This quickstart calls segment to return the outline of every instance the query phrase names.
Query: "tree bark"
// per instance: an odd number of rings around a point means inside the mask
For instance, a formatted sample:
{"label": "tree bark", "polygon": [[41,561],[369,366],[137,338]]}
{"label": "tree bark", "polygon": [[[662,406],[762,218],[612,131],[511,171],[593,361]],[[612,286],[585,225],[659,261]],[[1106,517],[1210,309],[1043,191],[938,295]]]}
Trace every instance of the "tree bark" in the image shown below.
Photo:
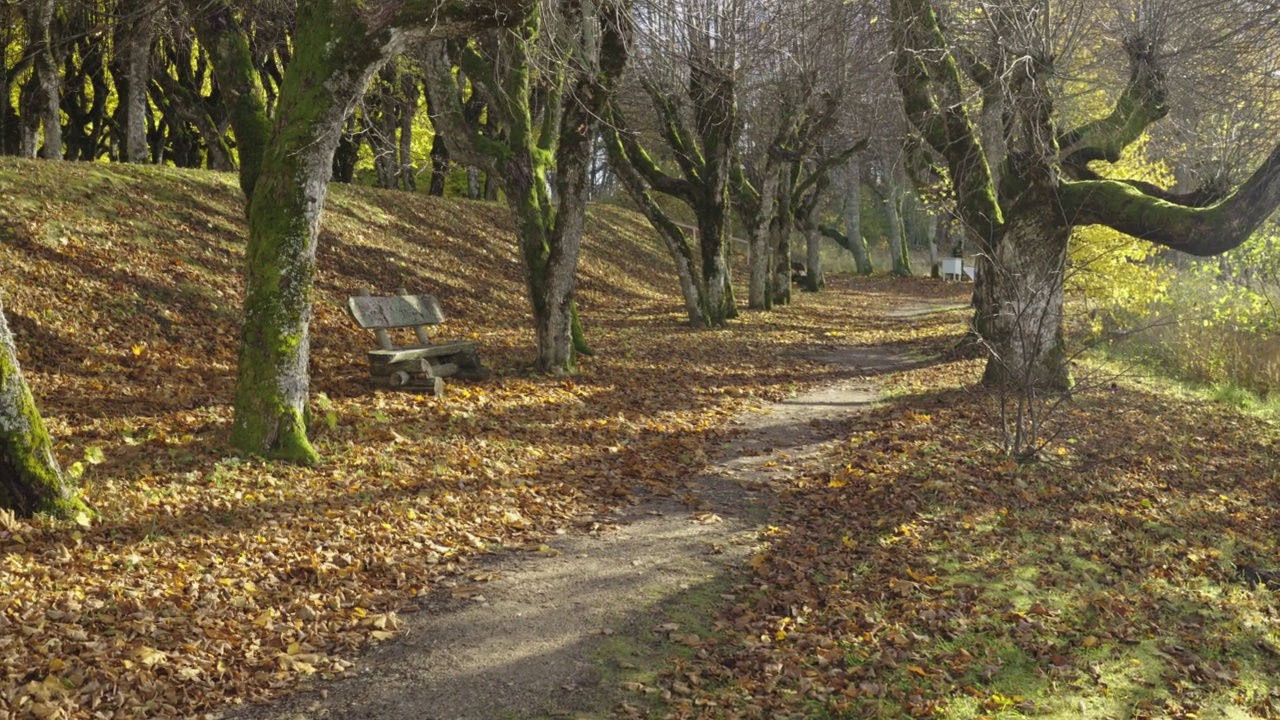
{"label": "tree bark", "polygon": [[417,79],[407,72],[401,72],[400,100],[398,111],[399,130],[398,165],[398,174],[399,186],[404,190],[412,192],[416,190],[416,176],[413,164],[412,146],[414,117],[417,113],[420,96]]}
{"label": "tree bark", "polygon": [[771,223],[775,213],[781,169],[776,167],[766,166],[756,201],[744,212],[739,212],[747,222],[749,275],[748,294],[748,309],[765,310],[772,308],[773,296],[769,291],[770,279],[775,264],[771,244]]}
{"label": "tree bark", "polygon": [[246,35],[226,0],[185,0],[199,41],[210,55],[215,81],[229,115],[239,163],[239,182],[247,201],[252,199],[270,131],[266,109],[267,101],[266,93]]}
{"label": "tree bark", "polygon": [[88,511],[61,470],[52,452],[52,442],[20,368],[14,340],[0,305],[0,506],[25,516],[40,512],[67,519]]}
{"label": "tree bark", "polygon": [[[678,280],[687,315],[692,326],[702,328],[709,324],[709,318],[703,314],[703,292],[692,252],[692,245],[684,231],[665,213],[654,199],[649,186],[628,157],[628,151],[624,146],[621,129],[624,125],[610,107],[610,113],[602,127],[605,142],[612,166],[624,189],[645,215],[663,240],[675,267]],[[632,142],[632,152],[643,152]]]}
{"label": "tree bark", "polygon": [[861,230],[861,207],[862,203],[860,161],[855,155],[850,161],[846,174],[847,181],[842,215],[849,249],[854,258],[857,273],[861,275],[871,275],[873,268],[867,246]]}
{"label": "tree bark", "polygon": [[825,277],[822,265],[821,248],[821,235],[817,228],[816,218],[811,217],[802,223],[806,242],[806,276],[805,289],[810,292],[819,292],[825,285]]}
{"label": "tree bark", "polygon": [[[660,119],[662,135],[681,170],[680,177],[666,174],[627,130],[619,108],[611,107],[611,116],[624,152],[610,152],[616,162],[626,162],[647,187],[676,198],[692,210],[698,227],[697,256],[701,271],[698,280],[700,314],[708,327],[721,327],[736,315],[728,264],[725,260],[730,206],[728,199],[735,165],[731,160],[739,134],[731,46],[712,47],[712,39],[701,30],[690,39],[689,76],[685,92],[688,102],[688,112],[678,106],[675,95],[647,80],[641,80]],[[669,239],[684,237],[683,233],[673,236],[660,226],[658,231]]]}
{"label": "tree bark", "polygon": [[[543,27],[536,9],[524,16],[518,30],[501,34],[492,44],[482,42],[460,48],[462,69],[477,91],[487,95],[491,126],[496,121],[505,131],[499,135],[481,131],[478,118],[467,114],[453,86],[452,64],[443,42],[426,49],[423,60],[431,85],[437,132],[443,134],[451,150],[470,166],[484,169],[491,181],[500,186],[516,222],[518,242],[537,336],[537,367],[546,373],[565,374],[576,372],[578,355],[590,352],[583,335],[574,300],[577,267],[585,221],[591,140],[607,99],[627,57],[628,14],[626,2],[563,2],[558,6],[560,27],[554,28],[556,47],[566,49],[564,76],[541,76],[547,94],[535,90],[534,45]],[[557,195],[552,199],[547,173],[556,172]],[[498,47],[497,53],[484,53],[486,46]]]}
{"label": "tree bark", "polygon": [[56,0],[29,0],[26,4],[26,24],[28,35],[27,54],[34,56],[34,74],[31,85],[30,102],[23,110],[32,117],[26,131],[23,154],[29,157],[36,157],[36,140],[33,128],[37,126],[43,130],[43,142],[38,151],[39,157],[49,160],[62,160],[63,151],[58,66],[54,53],[51,30]]}
{"label": "tree bark", "polygon": [[146,163],[150,156],[150,149],[147,140],[147,122],[150,111],[147,100],[147,92],[151,74],[151,46],[154,29],[152,13],[155,7],[149,0],[137,0],[122,4],[123,18],[117,22],[116,35],[116,51],[123,56],[118,63],[124,74],[122,105],[124,125],[122,161],[130,163]]}
{"label": "tree bark", "polygon": [[1067,243],[1071,230],[1057,221],[1047,203],[1041,208],[1026,208],[1010,213],[995,246],[994,256],[982,262],[976,298],[975,332],[990,354],[983,378],[984,383],[1029,392],[1040,390],[1066,391],[1071,387],[1071,382],[1062,328]]}
{"label": "tree bark", "polygon": [[884,197],[888,223],[888,242],[891,259],[891,274],[902,277],[911,276],[905,226],[903,219],[903,206],[906,192],[902,181],[895,173],[885,189]]}
{"label": "tree bark", "polygon": [[784,163],[780,169],[780,178],[777,188],[776,208],[770,228],[770,245],[773,256],[773,275],[771,279],[770,290],[773,306],[790,305],[792,280],[791,233],[795,223],[792,197],[799,170],[797,163]]}

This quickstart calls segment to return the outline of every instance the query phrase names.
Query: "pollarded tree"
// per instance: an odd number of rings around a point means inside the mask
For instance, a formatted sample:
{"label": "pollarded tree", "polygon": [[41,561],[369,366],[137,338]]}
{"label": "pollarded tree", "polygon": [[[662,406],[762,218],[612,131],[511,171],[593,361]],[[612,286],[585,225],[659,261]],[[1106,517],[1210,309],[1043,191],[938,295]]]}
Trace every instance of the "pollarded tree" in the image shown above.
{"label": "pollarded tree", "polygon": [[[641,143],[641,136],[620,102],[610,103],[604,130],[612,165],[622,184],[665,241],[675,263],[690,322],[699,327],[721,327],[736,314],[726,253],[730,217],[729,188],[733,152],[738,139],[739,122],[736,91],[738,54],[752,4],[746,0],[650,0],[638,14],[639,37],[634,73],[652,105],[659,136],[678,173],[669,173]],[[696,219],[696,249],[685,232],[652,197],[654,192],[670,196],[687,205]]]}
{"label": "pollarded tree", "polygon": [[[856,93],[862,90],[865,68],[873,62],[865,8],[856,4],[790,0],[786,2],[760,3],[754,11],[766,18],[750,35],[741,52],[740,73],[744,76],[739,93],[743,132],[733,158],[731,198],[748,236],[749,258],[748,308],[762,309],[789,302],[791,281],[790,227],[799,224],[816,252],[818,234],[812,216],[819,198],[804,191],[827,185],[824,178],[804,172],[818,169],[823,177],[836,163],[831,156],[846,159],[854,143],[849,116]],[[821,281],[821,268],[814,274],[805,274],[813,291]],[[806,266],[819,266],[816,254],[810,253]]]}
{"label": "pollarded tree", "polygon": [[[984,380],[993,384],[1015,383],[1021,387],[1063,389],[1071,384],[1061,325],[1068,239],[1074,226],[1102,225],[1157,244],[1196,255],[1214,255],[1241,244],[1280,204],[1280,145],[1242,183],[1222,193],[1174,193],[1141,181],[1103,178],[1089,163],[1118,161],[1121,151],[1170,112],[1169,63],[1182,62],[1180,77],[1212,72],[1211,63],[1220,63],[1215,81],[1227,86],[1250,73],[1243,54],[1266,46],[1258,42],[1276,32],[1273,15],[1259,4],[1143,0],[1124,11],[1094,3],[1055,4],[1045,0],[946,5],[939,0],[889,0],[897,78],[909,121],[945,168],[960,216],[980,251],[974,330],[992,350]],[[1129,27],[1122,46],[1130,67],[1110,113],[1062,131],[1057,103],[1073,51],[1084,47],[1100,54],[1107,28]],[[984,27],[987,42],[975,45],[963,30]]]}
{"label": "pollarded tree", "polygon": [[[500,184],[515,222],[537,338],[537,366],[545,372],[574,373],[578,353],[589,352],[579,324],[574,297],[577,265],[585,223],[591,142],[598,127],[598,120],[626,63],[631,24],[629,0],[560,0],[530,9],[513,30],[489,34],[473,42],[454,44],[455,60],[450,58],[445,42],[435,43],[424,52],[424,64],[429,74],[435,128],[444,135],[452,156],[482,169]],[[454,67],[460,67],[487,105],[489,118],[501,131],[495,134],[469,120],[455,88]]]}

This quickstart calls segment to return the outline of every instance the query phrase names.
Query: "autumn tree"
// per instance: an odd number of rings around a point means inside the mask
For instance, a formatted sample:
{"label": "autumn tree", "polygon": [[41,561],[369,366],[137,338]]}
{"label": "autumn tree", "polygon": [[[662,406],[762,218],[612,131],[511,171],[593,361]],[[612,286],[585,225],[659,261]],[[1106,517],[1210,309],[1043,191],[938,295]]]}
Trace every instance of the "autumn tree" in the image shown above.
{"label": "autumn tree", "polygon": [[88,510],[78,498],[68,477],[64,474],[52,452],[52,442],[20,368],[14,340],[0,305],[0,507],[26,516],[41,511],[64,519]]}
{"label": "autumn tree", "polygon": [[[1215,255],[1243,243],[1280,203],[1280,146],[1276,146],[1247,179],[1231,187],[1176,193],[1143,181],[1105,176],[1095,167],[1119,161],[1122,151],[1170,113],[1179,95],[1171,92],[1171,79],[1211,77],[1221,86],[1238,86],[1243,77],[1258,77],[1249,54],[1276,43],[1273,11],[1253,3],[1204,4],[1179,0],[1145,0],[1123,8],[1083,3],[1052,3],[1047,0],[944,4],[941,0],[889,0],[896,77],[910,122],[950,183],[958,214],[980,251],[973,329],[991,351],[984,381],[1063,390],[1070,382],[1062,325],[1068,239],[1074,227],[1100,225],[1169,248],[1197,255]],[[1109,112],[1074,125],[1065,125],[1059,105],[1067,104],[1062,79],[1075,70],[1083,49],[1105,53],[1109,28],[1124,28],[1120,43],[1127,66]],[[1205,97],[1226,101],[1221,91],[1205,87]]]}
{"label": "autumn tree", "polygon": [[828,184],[826,175],[863,147],[850,134],[847,114],[871,54],[862,6],[809,1],[758,5],[755,12],[765,18],[753,31],[742,52],[740,101],[743,135],[732,157],[731,197],[733,205],[746,230],[749,246],[748,308],[764,309],[791,301],[791,231],[798,228],[806,236],[806,287],[817,291],[822,282],[816,213]]}

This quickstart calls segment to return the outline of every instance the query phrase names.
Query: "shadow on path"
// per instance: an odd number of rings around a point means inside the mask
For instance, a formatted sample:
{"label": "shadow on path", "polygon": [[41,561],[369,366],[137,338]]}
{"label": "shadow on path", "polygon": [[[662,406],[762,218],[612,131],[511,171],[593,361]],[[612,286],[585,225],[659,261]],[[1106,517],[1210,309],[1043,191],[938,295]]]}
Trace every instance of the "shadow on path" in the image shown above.
{"label": "shadow on path", "polygon": [[878,389],[868,377],[929,362],[892,348],[843,346],[807,355],[806,360],[847,367],[847,377],[731,420],[739,429],[720,449],[723,458],[689,481],[682,497],[648,497],[608,515],[581,519],[580,532],[553,537],[543,546],[492,555],[469,573],[472,583],[438,592],[403,620],[401,635],[361,657],[356,674],[278,703],[241,709],[227,716],[239,720],[288,720],[414,718],[425,720],[489,720],[497,718],[604,717],[622,701],[639,701],[619,684],[638,665],[661,665],[674,637],[687,644],[697,622],[672,623],[684,610],[709,622],[717,602],[751,552],[774,504],[771,478],[788,476],[848,435],[848,418],[877,401]]}

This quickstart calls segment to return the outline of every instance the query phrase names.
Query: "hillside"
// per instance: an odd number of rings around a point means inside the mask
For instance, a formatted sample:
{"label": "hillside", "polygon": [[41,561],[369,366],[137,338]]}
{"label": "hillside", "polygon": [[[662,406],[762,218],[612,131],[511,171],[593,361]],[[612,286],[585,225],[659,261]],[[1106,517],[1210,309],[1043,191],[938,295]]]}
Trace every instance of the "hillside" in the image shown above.
{"label": "hillside", "polygon": [[[549,535],[607,531],[594,517],[657,496],[690,507],[682,522],[707,520],[689,478],[752,455],[770,478],[754,489],[773,506],[738,575],[685,613],[690,624],[654,639],[657,667],[627,667],[615,656],[614,717],[726,718],[1235,718],[1280,716],[1280,557],[1276,550],[1280,433],[1274,423],[1209,403],[1155,379],[1083,362],[1071,402],[1036,406],[1044,445],[1036,462],[1016,463],[1002,453],[1001,395],[977,386],[982,362],[946,353],[965,332],[964,313],[931,311],[966,299],[967,285],[918,279],[833,277],[830,289],[774,311],[745,313],[730,329],[697,333],[684,324],[668,260],[639,217],[614,207],[595,207],[584,252],[582,306],[589,340],[598,352],[573,379],[528,374],[532,342],[512,236],[499,206],[334,186],[321,244],[313,358],[314,438],[325,462],[311,470],[238,458],[228,448],[244,229],[234,177],[159,168],[0,161],[0,286],[25,367],[66,466],[82,475],[85,497],[101,514],[80,524],[0,517],[0,719],[213,717],[230,705],[271,698],[351,672],[365,648],[395,638],[402,616],[426,598],[470,598],[491,578],[476,559],[508,549],[531,564],[546,556]],[[439,295],[449,319],[441,335],[473,338],[496,375],[483,383],[453,383],[442,398],[371,390],[363,366],[373,338],[347,321],[341,303],[357,287],[388,291],[402,286]],[[813,388],[874,381],[887,395],[883,404],[837,403],[846,412],[813,428],[835,439],[818,455],[796,458],[790,445],[732,453],[743,436],[727,420]],[[874,371],[848,358],[879,354],[909,361]]]}
{"label": "hillside", "polygon": [[[66,467],[83,472],[84,495],[102,515],[87,527],[56,527],[43,520],[6,522],[0,534],[6,561],[0,569],[0,686],[0,712],[85,718],[92,708],[131,717],[165,717],[212,711],[224,703],[263,697],[309,676],[342,672],[357,649],[394,631],[396,609],[465,569],[468,556],[537,540],[593,506],[627,501],[633,492],[677,493],[682,478],[714,456],[723,418],[738,409],[832,377],[834,368],[793,362],[798,352],[845,335],[854,318],[902,287],[875,284],[857,301],[810,298],[789,310],[746,316],[732,332],[693,332],[684,326],[669,262],[639,216],[608,206],[594,208],[583,255],[580,309],[597,355],[576,379],[545,379],[524,373],[533,346],[522,282],[503,207],[334,185],[319,249],[318,296],[312,332],[316,443],[326,462],[314,471],[237,459],[225,445],[233,389],[244,229],[239,192],[233,176],[138,166],[32,163],[0,158],[0,251],[5,309],[27,374]],[[496,377],[481,384],[454,383],[445,398],[374,392],[367,385],[364,355],[374,338],[350,324],[341,305],[360,286],[386,292],[401,286],[438,295],[449,319],[441,335],[475,339]],[[954,293],[922,282],[917,289]]]}

